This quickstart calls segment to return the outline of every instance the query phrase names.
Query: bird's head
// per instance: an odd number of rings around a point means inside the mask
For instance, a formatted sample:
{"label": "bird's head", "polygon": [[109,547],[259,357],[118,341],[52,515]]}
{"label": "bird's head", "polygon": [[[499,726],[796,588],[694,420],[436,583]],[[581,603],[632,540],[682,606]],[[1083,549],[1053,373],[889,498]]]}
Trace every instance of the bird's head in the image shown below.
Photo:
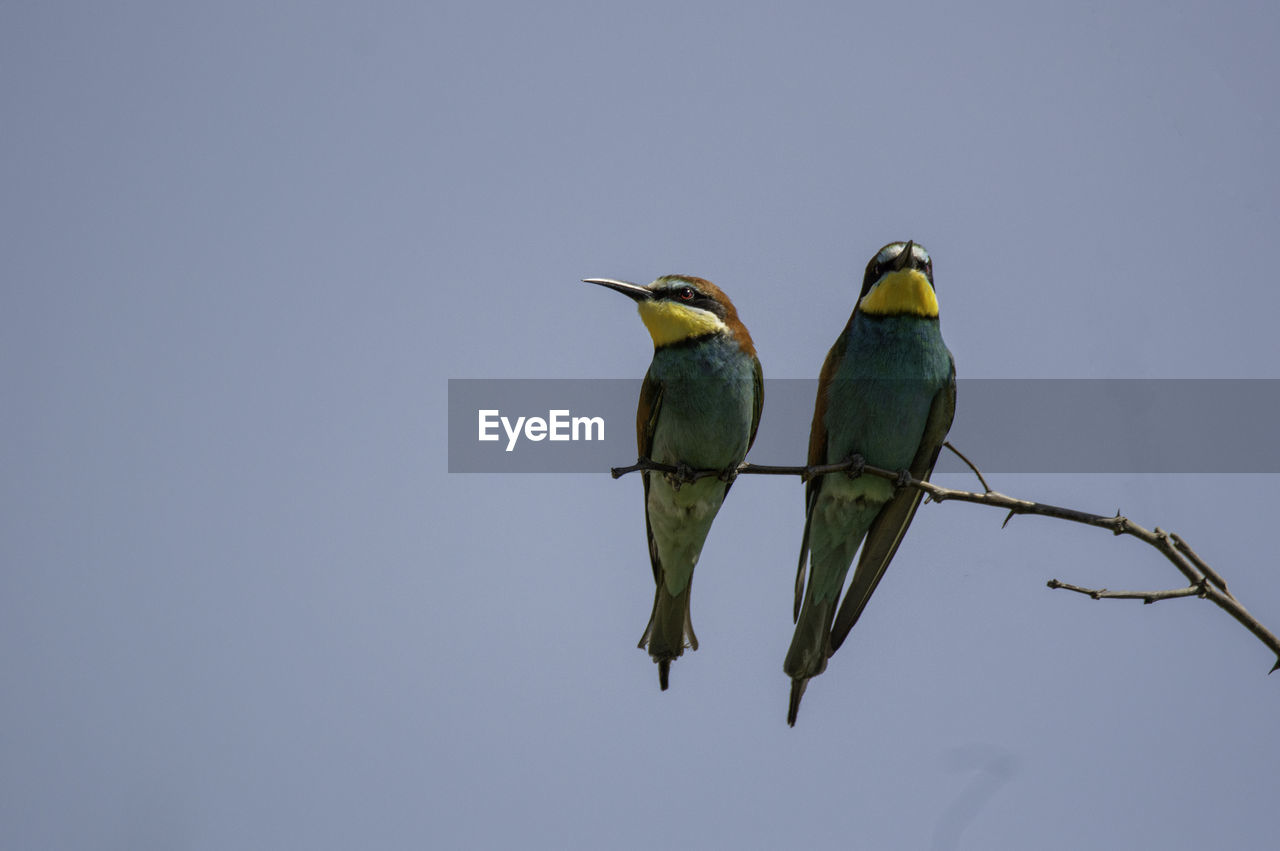
{"label": "bird's head", "polygon": [[924,247],[911,241],[890,243],[882,248],[867,264],[857,310],[865,314],[876,316],[909,315],[933,318],[938,317],[938,305],[933,284],[932,260]]}
{"label": "bird's head", "polygon": [[754,355],[753,343],[728,296],[711,282],[697,277],[681,275],[667,275],[659,278],[646,286],[611,279],[591,278],[584,281],[613,289],[636,301],[641,318],[650,333],[656,348],[690,342],[718,334],[726,334],[732,337],[744,351]]}

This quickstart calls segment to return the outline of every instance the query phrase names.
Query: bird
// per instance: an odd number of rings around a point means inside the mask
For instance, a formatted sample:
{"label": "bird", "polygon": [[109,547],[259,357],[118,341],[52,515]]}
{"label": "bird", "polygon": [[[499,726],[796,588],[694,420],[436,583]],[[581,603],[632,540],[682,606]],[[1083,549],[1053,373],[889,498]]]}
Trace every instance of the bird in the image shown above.
{"label": "bird", "polygon": [[[954,418],[956,391],[954,360],[941,335],[931,256],[922,245],[908,241],[885,244],[867,263],[860,294],[848,322],[830,350],[821,369],[808,449],[808,465],[851,462],[854,470],[813,477],[806,483],[805,520],[795,586],[794,633],[783,667],[792,680],[787,723],[793,727],[808,680],[822,673],[857,621],[898,548],[922,498],[919,490],[902,486],[904,474],[927,481]],[[859,463],[900,471],[898,483],[875,477],[854,475]],[[862,551],[842,603],[839,596],[859,545]]]}
{"label": "bird", "polygon": [[[636,420],[638,454],[642,458],[679,468],[678,474],[643,471],[646,537],[656,590],[650,618],[638,645],[658,664],[660,690],[668,690],[670,665],[686,648],[699,648],[690,615],[691,578],[712,524],[732,484],[737,469],[755,440],[763,403],[763,372],[751,337],[727,295],[708,280],[694,276],[667,275],[645,286],[606,278],[583,279],[619,292],[636,301],[641,319],[652,337],[655,352],[642,384]],[[721,472],[690,481],[692,470],[716,470]]]}

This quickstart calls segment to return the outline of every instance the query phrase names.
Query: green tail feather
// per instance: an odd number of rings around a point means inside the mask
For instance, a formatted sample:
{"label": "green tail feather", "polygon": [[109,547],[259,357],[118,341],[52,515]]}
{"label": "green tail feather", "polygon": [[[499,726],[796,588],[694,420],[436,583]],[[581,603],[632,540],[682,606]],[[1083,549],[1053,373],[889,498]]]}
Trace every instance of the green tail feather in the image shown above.
{"label": "green tail feather", "polygon": [[808,680],[807,678],[792,680],[787,721],[789,726],[794,727],[796,722],[800,703],[807,686]]}
{"label": "green tail feather", "polygon": [[647,650],[659,667],[660,690],[667,690],[669,682],[669,671],[671,661],[681,656],[686,647],[697,651],[698,643],[691,624],[690,609],[691,585],[687,585],[679,595],[673,595],[661,584],[657,587],[651,618],[637,647]]}

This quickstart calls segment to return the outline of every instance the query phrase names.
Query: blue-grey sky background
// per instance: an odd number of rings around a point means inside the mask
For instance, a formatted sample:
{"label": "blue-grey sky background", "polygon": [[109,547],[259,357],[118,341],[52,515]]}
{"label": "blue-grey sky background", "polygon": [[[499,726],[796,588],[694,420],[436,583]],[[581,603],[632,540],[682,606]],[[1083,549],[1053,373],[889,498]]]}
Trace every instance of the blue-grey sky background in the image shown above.
{"label": "blue-grey sky background", "polygon": [[[853,305],[866,259],[885,242],[913,237],[933,253],[944,333],[964,378],[1280,378],[1272,249],[1280,222],[1275,48],[1280,20],[1275,3],[652,4],[42,4],[0,6],[0,429],[0,846],[7,848],[272,848],[573,847],[891,848],[1272,847],[1279,752],[1280,680],[1265,674],[1275,659],[1237,624],[1203,601],[1097,602],[1045,588],[1047,578],[1114,588],[1176,587],[1180,580],[1153,550],[1085,528],[966,506],[925,506],[851,640],[809,689],[797,728],[786,728],[785,653],[803,505],[796,481],[745,479],[732,490],[699,563],[693,617],[703,647],[675,664],[667,694],[637,642],[652,602],[638,479],[590,475],[448,475],[445,410],[447,378],[640,377],[652,346],[630,303],[578,279],[701,274],[733,296],[770,377],[812,378]],[[1182,533],[1272,629],[1280,628],[1273,475],[1021,475],[991,482],[1004,492],[1132,518]]]}

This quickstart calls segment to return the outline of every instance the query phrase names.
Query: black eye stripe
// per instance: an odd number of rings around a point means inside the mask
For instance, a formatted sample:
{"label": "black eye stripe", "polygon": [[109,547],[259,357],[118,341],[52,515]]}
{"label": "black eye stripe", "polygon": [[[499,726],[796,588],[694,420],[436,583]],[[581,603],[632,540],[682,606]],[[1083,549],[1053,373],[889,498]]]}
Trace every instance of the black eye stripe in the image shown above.
{"label": "black eye stripe", "polygon": [[658,298],[690,307],[705,310],[724,320],[725,315],[724,308],[712,297],[702,292],[692,285],[682,283],[681,285],[662,291]]}
{"label": "black eye stripe", "polygon": [[[913,253],[908,261],[902,268],[909,269],[913,268],[923,271],[931,270],[932,264],[931,258],[923,260]],[[875,273],[877,277],[884,275],[894,266],[901,256],[901,252],[894,257],[876,265],[875,269]]]}
{"label": "black eye stripe", "polygon": [[665,291],[661,296],[682,303],[691,304],[706,300],[707,297],[691,286],[683,285]]}

